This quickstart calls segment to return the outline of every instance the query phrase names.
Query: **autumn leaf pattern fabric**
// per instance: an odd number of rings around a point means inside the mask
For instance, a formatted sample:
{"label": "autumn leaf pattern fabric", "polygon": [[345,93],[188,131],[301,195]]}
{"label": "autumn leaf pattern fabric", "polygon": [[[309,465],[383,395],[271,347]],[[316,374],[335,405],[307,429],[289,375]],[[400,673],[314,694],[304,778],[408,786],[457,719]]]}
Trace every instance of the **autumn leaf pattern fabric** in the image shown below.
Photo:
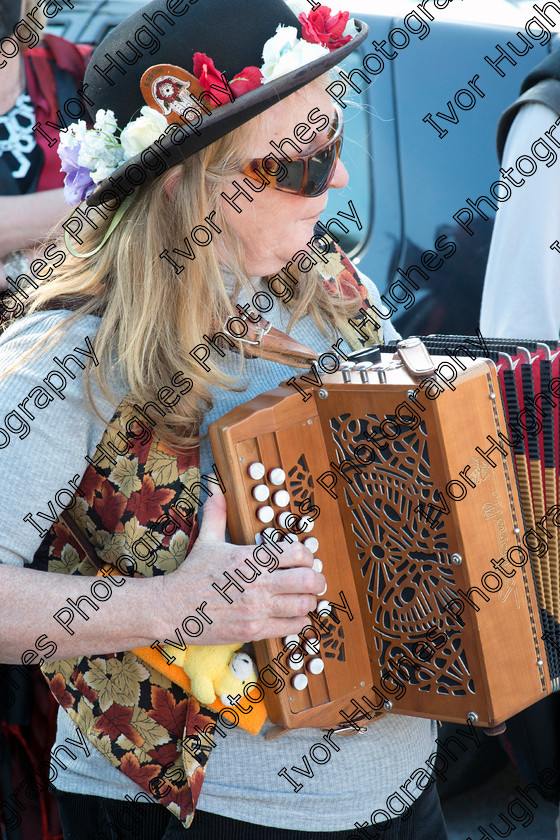
{"label": "autumn leaf pattern fabric", "polygon": [[[162,803],[188,828],[202,783],[217,711],[201,706],[197,700],[130,651],[51,662],[41,668],[55,697],[92,744],[113,765]],[[198,452],[175,453],[147,431],[134,408],[125,401],[118,409],[96,450],[108,456],[93,459],[98,465],[88,467],[67,512],[102,561],[125,571],[128,563],[145,577],[170,573],[182,563],[195,539],[199,473]],[[64,523],[60,520],[52,526],[34,557],[32,567],[65,574],[97,575],[97,569]],[[141,561],[131,547],[140,540],[147,560]],[[201,747],[194,726],[208,733]],[[179,522],[177,510],[186,512]],[[168,515],[173,504],[173,516]]]}
{"label": "autumn leaf pattern fabric", "polygon": [[336,324],[338,328],[349,345],[354,349],[379,345],[383,340],[383,333],[382,326],[379,322],[380,317],[369,299],[366,287],[362,282],[356,270],[342,249],[329,237],[329,248],[322,256],[327,261],[318,263],[317,269],[321,274],[324,286],[329,293],[339,295],[345,298],[352,298],[358,290],[362,302],[360,312],[364,310],[368,314],[369,318],[360,323],[360,335],[351,324],[345,321]]}

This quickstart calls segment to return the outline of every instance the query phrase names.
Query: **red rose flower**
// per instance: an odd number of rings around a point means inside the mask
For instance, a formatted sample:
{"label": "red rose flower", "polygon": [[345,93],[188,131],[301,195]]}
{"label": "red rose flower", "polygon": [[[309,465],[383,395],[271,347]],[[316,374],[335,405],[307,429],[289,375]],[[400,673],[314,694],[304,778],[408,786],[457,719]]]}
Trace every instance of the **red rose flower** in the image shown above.
{"label": "red rose flower", "polygon": [[219,100],[220,104],[224,104],[234,100],[234,96],[223,73],[218,72],[215,67],[213,60],[205,54],[197,52],[193,58],[193,72],[206,92],[212,95],[203,101],[211,107],[218,107],[212,100],[212,96]]}
{"label": "red rose flower", "polygon": [[343,36],[342,34],[347,24],[349,17],[349,12],[339,12],[334,15],[329,7],[322,5],[306,14],[301,12],[298,17],[302,25],[302,34],[305,41],[322,45],[332,51],[344,45],[352,39],[351,35]]}
{"label": "red rose flower", "polygon": [[245,67],[240,73],[238,73],[230,83],[230,87],[235,97],[236,98],[244,94],[261,86],[263,77],[260,69],[255,66]]}

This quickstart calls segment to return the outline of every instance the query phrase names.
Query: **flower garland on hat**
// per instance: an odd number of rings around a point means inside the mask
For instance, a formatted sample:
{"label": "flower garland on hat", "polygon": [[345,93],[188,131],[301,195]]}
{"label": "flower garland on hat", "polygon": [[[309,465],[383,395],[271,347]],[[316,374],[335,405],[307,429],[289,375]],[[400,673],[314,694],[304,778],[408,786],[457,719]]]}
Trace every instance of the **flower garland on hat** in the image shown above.
{"label": "flower garland on hat", "polygon": [[168,125],[166,118],[159,112],[145,105],[141,110],[141,116],[130,122],[121,130],[118,128],[114,113],[110,110],[98,110],[93,129],[88,129],[83,119],[70,125],[64,133],[61,132],[58,153],[61,160],[61,171],[66,173],[64,181],[64,196],[67,203],[75,205],[85,199],[93,190],[96,184],[101,182],[123,163],[145,149],[164,132]]}
{"label": "flower garland on hat", "polygon": [[[204,91],[211,93],[215,107],[233,101],[246,93],[312,62],[348,43],[356,34],[356,28],[347,11],[333,14],[329,7],[322,5],[310,12],[304,0],[287,0],[287,4],[298,17],[302,27],[302,38],[298,38],[296,27],[279,25],[275,34],[265,42],[262,53],[263,63],[260,68],[253,66],[245,67],[229,82],[215,66],[213,59],[203,53],[195,53],[193,57],[193,72]],[[151,106],[143,106],[138,118],[129,122],[122,130],[118,128],[114,113],[110,110],[97,110],[93,129],[88,129],[84,120],[73,123],[61,133],[58,153],[61,160],[61,171],[65,172],[64,195],[66,202],[74,206],[82,201],[106,178],[122,164],[147,148],[164,134],[169,124],[165,116]]]}

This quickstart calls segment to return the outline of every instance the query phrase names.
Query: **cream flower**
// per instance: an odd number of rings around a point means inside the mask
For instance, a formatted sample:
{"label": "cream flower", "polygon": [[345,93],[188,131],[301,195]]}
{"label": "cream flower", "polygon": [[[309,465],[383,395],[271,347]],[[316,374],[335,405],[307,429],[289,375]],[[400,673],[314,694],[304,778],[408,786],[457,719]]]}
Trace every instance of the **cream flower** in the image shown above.
{"label": "cream flower", "polygon": [[168,125],[166,118],[162,114],[148,106],[144,106],[141,110],[141,116],[128,124],[123,130],[120,137],[120,141],[124,152],[124,159],[128,160],[145,149],[161,136],[166,129]]}
{"label": "cream flower", "polygon": [[298,38],[296,28],[279,25],[275,35],[264,44],[262,57],[264,62],[261,68],[264,84],[293,71],[321,57],[329,54],[329,50],[318,44],[312,44]]}

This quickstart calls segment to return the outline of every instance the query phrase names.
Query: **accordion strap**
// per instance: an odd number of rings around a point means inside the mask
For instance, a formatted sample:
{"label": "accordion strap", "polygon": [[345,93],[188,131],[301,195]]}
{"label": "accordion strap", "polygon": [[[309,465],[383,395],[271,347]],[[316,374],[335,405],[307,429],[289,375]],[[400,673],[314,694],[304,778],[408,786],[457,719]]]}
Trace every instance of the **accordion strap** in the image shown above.
{"label": "accordion strap", "polygon": [[227,334],[237,341],[246,344],[245,351],[248,356],[262,358],[298,368],[310,366],[312,362],[318,360],[318,354],[312,349],[294,339],[287,334],[272,326],[270,322],[252,311],[250,311],[237,318],[231,320],[243,322],[246,328],[243,334],[235,332],[228,327],[229,321],[222,328]]}
{"label": "accordion strap", "polygon": [[397,345],[397,353],[410,375],[415,378],[423,378],[432,374],[437,369],[426,347],[421,338],[415,337],[411,338],[400,340]]}

